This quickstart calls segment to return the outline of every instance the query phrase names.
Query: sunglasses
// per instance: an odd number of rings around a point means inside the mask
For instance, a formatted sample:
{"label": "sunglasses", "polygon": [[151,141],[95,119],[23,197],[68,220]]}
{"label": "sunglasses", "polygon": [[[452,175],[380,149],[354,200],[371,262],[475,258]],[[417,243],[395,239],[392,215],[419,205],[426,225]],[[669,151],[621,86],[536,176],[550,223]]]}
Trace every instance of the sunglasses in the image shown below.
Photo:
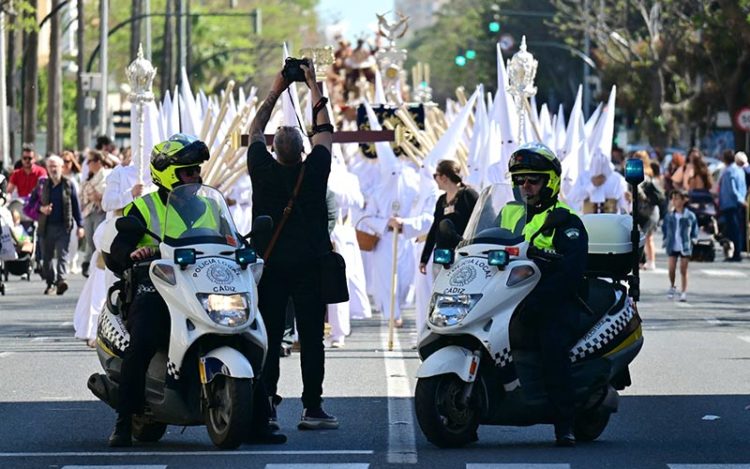
{"label": "sunglasses", "polygon": [[22,157],[22,160],[27,161],[29,161],[33,159],[33,157],[29,156],[26,156]]}
{"label": "sunglasses", "polygon": [[68,159],[64,160],[63,159],[63,163],[67,165],[68,164],[72,164],[72,161]]}
{"label": "sunglasses", "polygon": [[513,184],[517,186],[522,186],[527,182],[532,185],[537,185],[541,183],[543,179],[542,175],[535,174],[533,175],[513,175],[512,178]]}
{"label": "sunglasses", "polygon": [[439,173],[434,173],[433,175],[433,179],[437,179],[437,178],[442,175]]}

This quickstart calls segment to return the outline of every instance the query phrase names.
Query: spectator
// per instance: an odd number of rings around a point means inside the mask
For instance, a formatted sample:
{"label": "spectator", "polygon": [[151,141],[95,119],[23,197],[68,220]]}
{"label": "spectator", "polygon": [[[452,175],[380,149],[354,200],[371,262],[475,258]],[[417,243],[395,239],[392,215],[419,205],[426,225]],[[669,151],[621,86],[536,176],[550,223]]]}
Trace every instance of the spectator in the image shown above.
{"label": "spectator", "polygon": [[[77,234],[80,239],[85,235],[75,187],[69,179],[62,174],[63,161],[59,156],[53,155],[47,159],[47,170],[49,177],[42,190],[39,223],[39,232],[42,240],[43,274],[47,284],[44,294],[51,294],[56,289],[57,295],[62,295],[68,288],[65,278],[67,274],[68,262],[68,248],[73,222],[78,226]],[[53,258],[56,262],[56,268],[52,266]]]}
{"label": "spectator", "polygon": [[[747,156],[744,152],[740,151],[735,154],[735,164],[744,171],[746,188],[750,185],[750,167]],[[748,221],[747,206],[741,208],[740,218],[742,231],[742,240],[743,246],[742,250],[745,251],[748,249],[747,242],[747,232],[748,228],[747,219]]]}
{"label": "spectator", "polygon": [[[62,154],[63,164],[63,175],[67,177],[74,185],[76,189],[76,193],[80,195],[80,186],[81,166],[75,153],[69,150],[65,150]],[[70,260],[70,273],[77,274],[81,272],[78,260],[78,255],[79,241],[77,236],[71,236],[70,239],[69,253],[73,253]]]}
{"label": "spectator", "polygon": [[36,164],[37,155],[32,144],[24,144],[22,150],[21,167],[13,171],[9,179],[6,190],[11,197],[15,189],[19,198],[23,199],[27,199],[36,185],[39,179],[46,176],[46,170],[41,166]]}
{"label": "spectator", "polygon": [[109,137],[105,135],[100,135],[102,136],[97,137],[95,149],[101,153],[103,157],[108,163],[110,167],[120,164],[121,160],[119,156],[119,150]]}
{"label": "spectator", "polygon": [[743,208],[747,208],[746,196],[747,188],[745,182],[745,175],[743,170],[735,164],[735,156],[733,150],[725,150],[723,154],[723,160],[726,166],[720,180],[719,189],[719,208],[725,224],[725,234],[734,245],[733,254],[724,261],[735,262],[739,262],[743,259],[741,257],[742,243],[742,230],[741,225],[745,221],[740,219]]}
{"label": "spectator", "polygon": [[[264,132],[276,101],[289,85],[281,73],[277,74],[269,94],[259,108],[251,125],[250,146],[247,153],[247,165],[253,188],[252,209],[254,219],[261,215],[271,216],[276,227],[286,219],[277,235],[277,242],[264,253],[266,264],[259,286],[259,308],[268,331],[268,353],[264,367],[262,381],[273,402],[270,420],[274,425],[276,416],[275,405],[281,399],[276,395],[279,376],[279,355],[285,322],[285,312],[290,297],[293,301],[300,346],[303,388],[302,401],[304,409],[298,427],[302,429],[338,428],[338,420],[322,409],[322,386],[324,374],[324,317],[327,306],[322,302],[320,285],[321,265],[319,260],[330,252],[332,248],[328,232],[328,213],[326,203],[326,194],[331,165],[332,128],[325,106],[327,100],[321,96],[312,67],[302,65],[313,103],[313,150],[302,163],[303,146],[302,135],[296,127],[281,127],[276,133],[273,144],[277,160],[267,151]],[[291,199],[293,206],[291,212],[287,210]]]}
{"label": "spectator", "polygon": [[91,259],[94,251],[93,235],[97,227],[105,218],[106,214],[102,207],[102,200],[105,188],[106,179],[110,171],[105,165],[109,163],[105,161],[104,155],[100,151],[92,150],[88,152],[87,164],[89,168],[89,173],[86,180],[83,184],[82,191],[84,226],[86,234],[85,243],[85,248],[82,265],[82,274],[87,278]]}
{"label": "spectator", "polygon": [[660,187],[657,186],[652,169],[651,160],[646,151],[641,150],[636,152],[633,156],[643,161],[644,173],[645,178],[642,184],[638,185],[639,201],[639,210],[637,216],[637,222],[641,230],[645,235],[645,263],[640,266],[644,270],[655,270],[655,245],[653,235],[660,219],[660,213],[662,202],[665,198]]}
{"label": "spectator", "polygon": [[707,194],[713,186],[713,179],[706,163],[700,150],[696,148],[692,148],[689,153],[689,162],[686,166],[685,175],[686,188],[689,194],[695,192],[699,194]]}
{"label": "spectator", "polygon": [[664,180],[665,182],[664,189],[669,192],[675,189],[683,188],[685,176],[685,159],[684,155],[678,152],[674,152],[664,174]]}
{"label": "spectator", "polygon": [[674,190],[671,195],[672,209],[665,217],[662,228],[663,232],[663,240],[667,255],[669,256],[668,267],[670,286],[668,293],[668,299],[674,299],[676,292],[675,282],[677,259],[680,258],[681,290],[679,301],[685,302],[687,298],[686,293],[688,282],[688,265],[694,243],[697,239],[698,233],[697,217],[685,206],[688,200],[687,192],[683,190]]}

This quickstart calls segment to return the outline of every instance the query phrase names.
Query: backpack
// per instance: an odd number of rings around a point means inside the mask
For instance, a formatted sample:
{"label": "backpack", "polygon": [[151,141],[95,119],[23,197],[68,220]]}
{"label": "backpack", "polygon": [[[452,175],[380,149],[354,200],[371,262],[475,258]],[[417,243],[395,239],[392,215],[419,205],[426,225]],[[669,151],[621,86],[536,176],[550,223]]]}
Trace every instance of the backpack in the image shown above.
{"label": "backpack", "polygon": [[667,210],[667,199],[663,191],[651,181],[645,181],[642,186],[644,195],[649,204],[653,207],[659,207],[660,213],[660,219],[663,219]]}

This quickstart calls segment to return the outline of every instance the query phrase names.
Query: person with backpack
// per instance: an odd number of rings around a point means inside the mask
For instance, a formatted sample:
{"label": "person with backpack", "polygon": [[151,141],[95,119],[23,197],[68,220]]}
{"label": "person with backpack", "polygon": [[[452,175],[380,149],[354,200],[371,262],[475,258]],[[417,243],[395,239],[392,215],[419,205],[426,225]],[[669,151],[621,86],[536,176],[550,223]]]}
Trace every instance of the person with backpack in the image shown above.
{"label": "person with backpack", "polygon": [[653,235],[656,228],[660,220],[662,213],[666,213],[666,198],[662,189],[657,185],[651,165],[650,157],[646,151],[641,150],[634,153],[633,157],[643,160],[644,174],[645,178],[643,183],[638,186],[639,207],[636,219],[641,230],[645,235],[645,262],[640,266],[644,270],[655,270],[655,257],[656,253]]}

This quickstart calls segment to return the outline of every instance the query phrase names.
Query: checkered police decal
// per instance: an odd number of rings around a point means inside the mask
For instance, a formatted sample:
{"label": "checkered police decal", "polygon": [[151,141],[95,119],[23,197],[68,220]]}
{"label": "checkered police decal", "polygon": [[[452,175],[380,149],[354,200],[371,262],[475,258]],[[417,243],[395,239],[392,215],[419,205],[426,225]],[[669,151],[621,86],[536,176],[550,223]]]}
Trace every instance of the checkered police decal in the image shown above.
{"label": "checkered police decal", "polygon": [[509,347],[506,347],[502,349],[502,351],[494,354],[494,358],[495,364],[502,368],[512,363],[512,356]]}
{"label": "checkered police decal", "polygon": [[112,351],[119,355],[121,355],[129,345],[130,341],[130,336],[119,315],[114,315],[105,310],[100,316],[98,326],[98,335]]}
{"label": "checkered police decal", "polygon": [[606,315],[580,340],[575,345],[570,352],[570,358],[573,363],[595,353],[603,348],[611,342],[619,333],[623,331],[634,316],[636,311],[632,299],[628,298],[623,308],[613,316]]}
{"label": "checkered police decal", "polygon": [[180,376],[180,370],[176,364],[169,359],[168,358],[167,368],[167,372],[168,376],[169,376],[176,380],[179,380]]}

